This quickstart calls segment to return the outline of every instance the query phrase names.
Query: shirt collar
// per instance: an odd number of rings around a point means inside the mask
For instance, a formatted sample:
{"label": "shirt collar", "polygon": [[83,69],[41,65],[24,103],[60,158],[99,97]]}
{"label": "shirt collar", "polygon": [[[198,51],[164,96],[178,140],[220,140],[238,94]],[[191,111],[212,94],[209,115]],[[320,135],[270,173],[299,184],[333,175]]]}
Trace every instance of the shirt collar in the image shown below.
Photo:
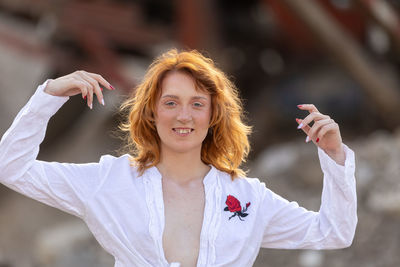
{"label": "shirt collar", "polygon": [[218,173],[216,168],[212,165],[209,165],[211,168],[204,178],[203,180],[203,184],[206,186],[211,186],[215,184],[218,177]]}
{"label": "shirt collar", "polygon": [[[216,168],[212,165],[210,163],[210,169],[203,179],[203,182],[204,186],[213,186],[215,183],[218,177],[218,172]],[[145,171],[146,177],[150,178],[148,179],[153,179],[160,180],[162,179],[162,175],[157,168],[158,167],[152,166]]]}

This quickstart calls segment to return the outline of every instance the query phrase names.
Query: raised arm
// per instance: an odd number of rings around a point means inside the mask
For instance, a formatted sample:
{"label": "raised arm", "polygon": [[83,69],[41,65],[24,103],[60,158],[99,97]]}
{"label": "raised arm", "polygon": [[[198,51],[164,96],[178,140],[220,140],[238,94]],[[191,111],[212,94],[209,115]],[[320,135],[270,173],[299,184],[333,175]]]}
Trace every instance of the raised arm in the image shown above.
{"label": "raised arm", "polygon": [[[261,246],[270,248],[305,249],[331,249],[347,247],[351,245],[354,237],[357,221],[357,203],[355,179],[355,161],[353,151],[343,144],[338,126],[331,118],[318,112],[314,105],[300,105],[299,108],[311,112],[304,120],[297,119],[299,126],[307,135],[306,142],[313,141],[318,147],[318,153],[324,177],[321,204],[319,212],[309,211],[301,207],[295,202],[289,202],[264,187],[262,195],[263,200],[261,209],[265,209],[265,229]],[[308,125],[314,120],[313,126]]]}
{"label": "raised arm", "polygon": [[[91,100],[94,92],[101,102],[102,98],[101,89],[96,88],[92,83],[95,79],[89,79],[82,75],[96,75],[82,72],[76,72],[56,79],[47,81],[39,87],[29,101],[18,114],[11,126],[3,136],[0,142],[0,182],[14,190],[30,197],[78,216],[82,216],[84,209],[82,199],[86,188],[93,186],[98,174],[97,164],[88,164],[76,165],[70,164],[50,163],[36,160],[39,150],[39,146],[44,138],[48,121],[67,100],[73,95],[80,93],[88,98],[88,105],[92,104]],[[101,80],[102,86],[111,89],[109,84]],[[83,180],[78,176],[87,177]],[[97,87],[99,87],[100,81],[97,81]]]}

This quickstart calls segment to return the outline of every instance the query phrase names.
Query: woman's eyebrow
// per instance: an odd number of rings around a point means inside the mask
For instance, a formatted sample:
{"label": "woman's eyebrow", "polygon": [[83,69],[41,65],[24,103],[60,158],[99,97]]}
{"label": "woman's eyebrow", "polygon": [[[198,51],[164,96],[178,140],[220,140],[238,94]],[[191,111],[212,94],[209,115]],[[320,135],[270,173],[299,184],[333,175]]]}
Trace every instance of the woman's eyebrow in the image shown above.
{"label": "woman's eyebrow", "polygon": [[[160,98],[168,98],[179,99],[179,97],[175,95],[164,95]],[[192,99],[197,100],[201,99],[203,100],[207,100],[207,98],[202,96],[193,96]]]}
{"label": "woman's eyebrow", "polygon": [[178,99],[179,97],[175,95],[165,95],[160,98],[171,98]]}
{"label": "woman's eyebrow", "polygon": [[202,96],[195,96],[193,97],[192,98],[192,99],[197,100],[202,99],[203,100],[207,100],[207,98]]}

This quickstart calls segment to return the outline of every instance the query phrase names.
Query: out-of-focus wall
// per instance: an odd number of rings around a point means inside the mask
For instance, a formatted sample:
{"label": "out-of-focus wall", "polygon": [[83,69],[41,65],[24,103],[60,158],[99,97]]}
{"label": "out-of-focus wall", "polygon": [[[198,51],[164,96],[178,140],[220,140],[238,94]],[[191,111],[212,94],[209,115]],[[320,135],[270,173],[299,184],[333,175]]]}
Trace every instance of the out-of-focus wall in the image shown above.
{"label": "out-of-focus wall", "polygon": [[[173,47],[181,49],[197,49],[209,56],[231,77],[241,92],[249,124],[254,125],[254,132],[251,139],[253,146],[248,164],[252,176],[258,177],[277,193],[310,209],[318,210],[322,181],[315,147],[311,144],[304,144],[304,135],[296,130],[295,118],[306,116],[296,108],[297,104],[312,103],[339,123],[344,141],[356,151],[359,198],[359,225],[354,243],[351,248],[335,251],[291,251],[262,249],[254,266],[399,266],[400,228],[399,135],[397,116],[399,79],[399,35],[392,29],[399,25],[399,4],[395,1],[349,1],[343,0],[285,1],[269,0],[231,1],[159,0],[137,1],[104,1],[0,0],[0,134],[4,133],[20,109],[33,93],[37,85],[49,79],[80,69],[103,74],[118,90],[105,93],[106,106],[102,107],[95,102],[93,110],[89,110],[79,96],[70,99],[50,122],[45,142],[41,146],[40,159],[65,162],[96,162],[102,154],[113,153],[122,145],[119,140],[111,137],[121,118],[117,113],[118,106],[140,80],[154,57]],[[96,242],[84,224],[76,218],[28,199],[0,185],[0,266],[57,266],[112,266],[113,260]]]}

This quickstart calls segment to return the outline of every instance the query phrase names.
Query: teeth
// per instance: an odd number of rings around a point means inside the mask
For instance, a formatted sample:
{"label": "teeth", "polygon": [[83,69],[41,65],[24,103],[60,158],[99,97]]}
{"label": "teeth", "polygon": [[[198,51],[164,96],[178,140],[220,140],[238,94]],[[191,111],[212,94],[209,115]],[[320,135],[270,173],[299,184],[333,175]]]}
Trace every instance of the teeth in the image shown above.
{"label": "teeth", "polygon": [[178,129],[177,131],[179,132],[177,133],[184,134],[191,132],[191,129]]}

